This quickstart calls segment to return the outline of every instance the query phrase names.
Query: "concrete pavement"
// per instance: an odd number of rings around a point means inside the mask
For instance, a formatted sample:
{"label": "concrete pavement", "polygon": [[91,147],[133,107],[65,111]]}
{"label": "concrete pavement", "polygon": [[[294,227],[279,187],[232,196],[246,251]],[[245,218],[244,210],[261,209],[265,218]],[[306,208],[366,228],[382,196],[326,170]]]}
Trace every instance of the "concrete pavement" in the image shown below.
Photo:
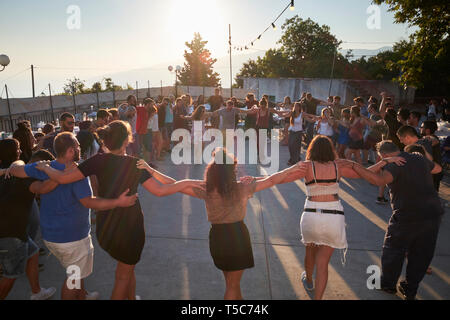
{"label": "concrete pavement", "polygon": [[[145,218],[146,242],[141,261],[136,267],[137,293],[143,299],[222,299],[225,287],[222,273],[214,265],[209,252],[208,237],[210,225],[207,220],[204,201],[181,194],[158,198],[140,188],[139,195]],[[242,291],[245,299],[310,299],[300,282],[305,250],[300,241],[299,225],[301,212],[305,199],[303,182],[279,185],[255,194],[249,202],[245,221],[250,231],[256,267],[245,271],[242,281]],[[383,206],[375,203],[377,188],[361,180],[342,179],[341,197],[346,214],[348,249],[345,267],[341,262],[341,251],[335,250],[329,269],[329,279],[324,299],[401,299],[386,293],[368,289],[366,283],[369,276],[366,272],[369,265],[380,265],[381,248],[385,231],[391,212],[390,205]],[[432,265],[433,274],[425,276],[418,293],[418,298],[427,300],[450,299],[450,222],[446,208]],[[116,265],[113,259],[98,246],[93,225],[92,232],[95,250],[93,274],[86,279],[87,290],[100,291],[100,299],[109,299],[113,286]],[[52,255],[39,258],[45,265],[45,270],[39,274],[42,287],[54,286],[58,289],[53,299],[60,299],[60,288],[65,275],[64,270]],[[169,154],[164,161],[156,163],[160,171],[177,179],[190,178],[202,179],[205,165],[172,165]],[[26,277],[19,278],[7,299],[30,299],[30,290]],[[239,166],[239,175],[261,175],[264,171],[257,165]],[[287,147],[280,146],[280,170],[285,168],[289,156]],[[449,183],[442,182],[441,197],[450,200]]]}

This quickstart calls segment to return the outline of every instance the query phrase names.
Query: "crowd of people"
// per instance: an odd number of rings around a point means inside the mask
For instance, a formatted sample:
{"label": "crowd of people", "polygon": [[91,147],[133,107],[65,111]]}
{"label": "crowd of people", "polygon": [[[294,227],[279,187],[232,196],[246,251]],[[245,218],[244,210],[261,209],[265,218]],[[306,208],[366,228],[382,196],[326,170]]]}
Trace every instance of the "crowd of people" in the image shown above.
{"label": "crowd of people", "polygon": [[[314,291],[314,299],[322,299],[328,279],[328,264],[335,249],[347,249],[344,209],[339,198],[339,183],[341,178],[362,178],[379,187],[377,203],[386,204],[385,189],[388,185],[393,211],[383,244],[381,289],[394,294],[405,256],[408,260],[406,280],[400,283],[399,289],[406,299],[414,299],[419,285],[432,261],[443,210],[438,194],[443,162],[450,149],[448,138],[442,146],[436,133],[437,102],[432,102],[425,115],[401,107],[395,112],[393,98],[383,92],[379,103],[377,97],[370,97],[367,104],[358,96],[351,107],[344,107],[339,96],[329,97],[325,102],[305,92],[295,103],[287,96],[281,104],[273,103],[266,94],[258,101],[251,92],[241,104],[235,97],[225,101],[217,88],[215,94],[207,100],[201,95],[194,101],[190,95],[164,97],[160,99],[145,98],[141,103],[132,95],[116,109],[98,109],[95,121],[78,122],[79,132],[74,135],[75,117],[67,112],[60,116],[58,130],[50,123],[34,136],[29,121],[20,122],[12,138],[0,140],[0,197],[6,206],[0,215],[0,266],[4,275],[0,280],[0,299],[5,299],[19,276],[26,273],[29,280],[33,299],[47,299],[54,295],[56,288],[40,288],[38,256],[46,247],[66,269],[74,265],[80,269],[80,285],[75,288],[68,286],[68,278],[63,280],[61,292],[61,299],[98,300],[99,292],[89,292],[82,281],[93,272],[94,251],[91,234],[91,223],[96,223],[96,237],[101,248],[117,261],[112,299],[137,299],[134,268],[140,260],[145,241],[143,215],[137,194],[138,184],[158,198],[179,192],[204,200],[208,219],[211,224],[209,240],[211,256],[216,267],[224,272],[226,286],[225,299],[242,299],[240,283],[244,270],[254,266],[252,247],[248,230],[244,222],[248,200],[254,193],[279,184],[304,179],[307,195],[300,223],[300,231],[306,250],[302,280],[307,291]],[[222,130],[237,129],[239,121],[245,115],[244,129],[269,130],[275,126],[276,118],[281,120],[281,143],[288,146],[289,155],[288,168],[266,177],[237,177],[237,161],[232,150],[216,149],[205,171],[203,180],[186,179],[178,181],[158,171],[157,164],[173,147],[172,131],[182,128],[192,130],[192,143],[200,141],[192,123],[199,121],[202,135],[208,127]],[[303,146],[307,149],[305,159],[300,159]],[[95,220],[91,220],[90,209],[95,210]]]}

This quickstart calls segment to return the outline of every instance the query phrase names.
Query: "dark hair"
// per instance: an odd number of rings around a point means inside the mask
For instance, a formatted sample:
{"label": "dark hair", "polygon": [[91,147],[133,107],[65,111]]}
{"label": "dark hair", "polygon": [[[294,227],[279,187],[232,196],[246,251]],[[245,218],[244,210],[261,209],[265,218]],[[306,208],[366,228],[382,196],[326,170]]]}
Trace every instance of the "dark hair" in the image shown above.
{"label": "dark hair", "polygon": [[98,119],[104,119],[110,117],[110,113],[105,109],[100,109],[99,111],[98,109],[97,116],[96,114],[97,118]]}
{"label": "dark hair", "polygon": [[65,112],[61,114],[59,120],[61,122],[65,121],[68,118],[73,118],[75,117],[71,114],[67,112]]}
{"label": "dark hair", "polygon": [[377,111],[377,107],[376,103],[371,103],[368,105],[368,109],[372,108],[376,111]]}
{"label": "dark hair", "polygon": [[355,114],[357,116],[355,117],[360,117],[360,108],[357,106],[353,106],[352,105],[351,110],[350,112]]}
{"label": "dark hair", "polygon": [[[208,165],[205,171],[206,190],[207,194],[216,191],[224,199],[230,200],[235,199],[238,195],[238,191],[236,177],[236,167],[237,161],[234,155],[227,153],[226,148],[218,148],[213,153],[213,160]],[[222,159],[221,163],[217,163],[215,159]],[[233,162],[230,165],[229,162]]]}
{"label": "dark hair", "polygon": [[420,120],[421,117],[421,113],[417,111],[413,111],[409,114],[411,115],[418,120]]}
{"label": "dark hair", "polygon": [[37,139],[45,136],[44,133],[40,132],[36,132],[34,135],[35,139]]}
{"label": "dark hair", "polygon": [[81,130],[77,135],[76,137],[80,144],[81,155],[84,159],[86,154],[91,150],[95,138],[94,136],[90,131],[86,130]]}
{"label": "dark hair", "polygon": [[306,157],[307,160],[316,161],[321,163],[325,163],[330,161],[334,161],[337,157],[336,152],[332,143],[331,139],[326,136],[322,135],[317,135],[311,142],[307,150]]}
{"label": "dark hair", "polygon": [[13,138],[14,139],[6,138],[8,139],[0,140],[0,167],[3,168],[8,168],[13,162],[18,160],[19,159],[19,155],[18,151],[20,148],[20,144],[18,140]]}
{"label": "dark hair", "polygon": [[128,95],[127,98],[127,102],[129,103],[133,97],[136,98],[137,101],[137,99],[135,95]]}
{"label": "dark hair", "polygon": [[76,138],[73,133],[69,132],[61,132],[55,137],[54,141],[54,145],[53,147],[57,157],[63,157],[69,148],[74,147],[76,146],[76,142],[77,142]]}
{"label": "dark hair", "polygon": [[54,125],[50,123],[46,123],[42,129],[42,131],[44,134],[48,134],[54,131]]}
{"label": "dark hair", "polygon": [[396,119],[396,115],[397,115],[394,109],[387,109],[386,112],[392,119]]}
{"label": "dark hair", "polygon": [[[294,121],[305,108],[305,103],[303,102],[296,102],[293,104],[292,111],[290,119],[290,125],[292,126],[294,125]],[[297,105],[299,106],[300,110],[298,114],[297,115],[295,110]]]}
{"label": "dark hair", "polygon": [[362,97],[357,97],[352,100],[356,103],[360,102],[363,103],[364,101]]}
{"label": "dark hair", "polygon": [[437,131],[438,127],[436,122],[431,120],[425,120],[422,125],[425,130],[428,129],[430,130],[430,134],[434,134]]}
{"label": "dark hair", "polygon": [[397,131],[397,136],[402,137],[408,136],[413,137],[418,137],[418,135],[416,130],[414,127],[407,125],[402,125]]}
{"label": "dark hair", "polygon": [[334,96],[333,98],[340,101],[341,99],[341,97],[339,96]]}
{"label": "dark hair", "polygon": [[380,154],[389,154],[394,153],[399,151],[399,149],[397,145],[390,140],[383,140],[376,145],[377,149]]}
{"label": "dark hair", "polygon": [[31,157],[30,162],[31,163],[39,161],[50,161],[55,160],[55,158],[52,153],[45,149],[41,149],[33,153]]}
{"label": "dark hair", "polygon": [[200,116],[202,115],[205,110],[205,106],[204,105],[200,105],[198,106],[197,107],[192,114],[192,119],[195,120],[200,120]]}
{"label": "dark hair", "polygon": [[398,115],[405,121],[409,118],[410,112],[408,109],[402,108],[398,111]]}
{"label": "dark hair", "polygon": [[80,131],[84,131],[89,130],[92,125],[92,122],[89,120],[85,120],[87,121],[83,121],[79,123],[79,127]]}
{"label": "dark hair", "polygon": [[20,144],[20,148],[22,152],[20,159],[24,161],[24,162],[28,162],[30,159],[32,152],[33,147],[32,143],[31,136],[33,136],[30,126],[30,122],[26,120],[18,123],[17,122],[18,129],[15,130],[13,134],[13,138],[18,140]]}
{"label": "dark hair", "polygon": [[423,146],[418,144],[410,144],[412,145],[405,146],[404,151],[408,153],[419,153],[424,156],[426,155],[425,150]]}
{"label": "dark hair", "polygon": [[201,105],[204,104],[204,95],[199,95],[197,98],[197,102],[196,100],[197,105]]}
{"label": "dark hair", "polygon": [[132,140],[132,133],[131,128],[128,122],[126,122],[119,120],[117,120],[110,123],[106,126],[97,130],[98,135],[103,142],[106,147],[110,150],[117,150],[121,148],[124,142],[130,143]]}

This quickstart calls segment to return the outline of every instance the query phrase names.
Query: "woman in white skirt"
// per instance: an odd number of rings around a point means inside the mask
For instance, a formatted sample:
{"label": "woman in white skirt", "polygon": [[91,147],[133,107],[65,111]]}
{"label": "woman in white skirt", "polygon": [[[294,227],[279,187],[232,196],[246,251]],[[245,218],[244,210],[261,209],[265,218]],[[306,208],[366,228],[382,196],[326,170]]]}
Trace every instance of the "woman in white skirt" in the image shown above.
{"label": "woman in white skirt", "polygon": [[[307,196],[300,223],[300,228],[302,240],[306,247],[306,253],[304,262],[305,270],[301,275],[302,281],[306,289],[312,291],[315,286],[314,299],[318,300],[322,299],[328,279],[328,264],[335,249],[347,250],[346,227],[343,207],[339,198],[339,181],[341,177],[354,178],[360,178],[358,174],[339,160],[336,151],[330,138],[319,134],[313,139],[308,148],[305,161],[299,163],[299,173],[304,178]],[[386,162],[396,162],[400,158],[395,157],[385,159]],[[380,163],[368,168],[375,171],[379,169]],[[316,278],[314,284],[312,277],[316,266]]]}

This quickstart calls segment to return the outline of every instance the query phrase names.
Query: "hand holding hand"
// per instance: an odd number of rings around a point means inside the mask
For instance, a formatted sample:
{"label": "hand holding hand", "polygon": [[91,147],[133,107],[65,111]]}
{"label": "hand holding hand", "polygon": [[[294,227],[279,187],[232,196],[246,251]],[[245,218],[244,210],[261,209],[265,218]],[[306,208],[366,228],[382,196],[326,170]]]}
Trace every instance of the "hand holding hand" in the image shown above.
{"label": "hand holding hand", "polygon": [[240,182],[244,184],[244,185],[248,185],[252,183],[255,179],[254,177],[250,176],[245,176],[240,178]]}

